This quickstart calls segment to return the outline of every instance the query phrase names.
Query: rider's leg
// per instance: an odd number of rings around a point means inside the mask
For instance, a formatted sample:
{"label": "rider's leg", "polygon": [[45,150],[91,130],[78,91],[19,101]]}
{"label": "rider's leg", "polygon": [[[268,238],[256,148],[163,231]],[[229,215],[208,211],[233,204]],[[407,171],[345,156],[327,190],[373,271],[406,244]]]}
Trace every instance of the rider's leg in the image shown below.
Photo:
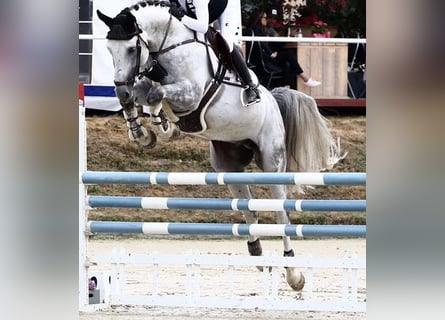
{"label": "rider's leg", "polygon": [[233,18],[238,15],[239,3],[237,0],[228,0],[227,5],[225,9],[218,19],[218,22],[221,30],[221,34],[228,44],[231,55],[232,61],[237,73],[243,84],[243,85],[248,86],[246,90],[247,104],[248,105],[261,101],[258,89],[253,82],[248,69],[244,58],[239,50],[234,44],[236,39],[235,36],[241,30],[237,30],[237,25]]}
{"label": "rider's leg", "polygon": [[241,80],[243,84],[248,86],[246,90],[247,106],[258,102],[261,100],[257,86],[253,82],[250,73],[243,56],[235,46],[231,53],[232,61],[237,73]]}

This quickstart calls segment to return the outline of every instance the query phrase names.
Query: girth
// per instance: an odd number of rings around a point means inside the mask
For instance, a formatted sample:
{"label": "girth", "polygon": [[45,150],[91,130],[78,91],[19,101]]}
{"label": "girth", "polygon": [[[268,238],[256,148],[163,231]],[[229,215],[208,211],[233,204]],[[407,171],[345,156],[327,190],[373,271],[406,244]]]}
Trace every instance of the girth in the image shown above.
{"label": "girth", "polygon": [[179,127],[181,131],[191,133],[195,133],[200,132],[206,129],[206,125],[201,119],[205,118],[201,114],[206,112],[207,108],[214,99],[219,90],[224,78],[225,74],[227,70],[220,60],[219,62],[217,70],[212,80],[198,106],[195,110],[188,114],[183,116],[179,116],[179,120],[175,124]]}

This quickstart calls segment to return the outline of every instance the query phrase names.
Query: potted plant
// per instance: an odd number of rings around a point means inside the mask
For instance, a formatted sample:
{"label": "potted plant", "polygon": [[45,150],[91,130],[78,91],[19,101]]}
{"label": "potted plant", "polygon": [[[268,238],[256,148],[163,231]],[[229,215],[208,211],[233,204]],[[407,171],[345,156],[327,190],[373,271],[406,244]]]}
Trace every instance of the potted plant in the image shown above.
{"label": "potted plant", "polygon": [[327,27],[329,25],[325,22],[320,20],[316,20],[312,23],[311,28],[313,37],[318,38],[330,38],[331,34]]}

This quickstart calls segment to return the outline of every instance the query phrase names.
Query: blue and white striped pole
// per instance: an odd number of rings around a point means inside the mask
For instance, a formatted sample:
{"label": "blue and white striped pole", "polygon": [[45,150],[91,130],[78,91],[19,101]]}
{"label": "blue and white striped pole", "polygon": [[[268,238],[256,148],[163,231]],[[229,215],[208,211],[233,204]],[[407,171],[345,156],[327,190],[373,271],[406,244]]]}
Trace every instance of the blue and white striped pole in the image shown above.
{"label": "blue and white striped pole", "polygon": [[98,221],[88,221],[87,230],[93,233],[108,233],[166,235],[221,235],[244,236],[254,235],[255,236],[285,236],[308,237],[366,237],[366,226],[360,225],[310,225],[300,224],[296,225],[286,224],[225,224],[203,223],[170,223],[148,222],[120,222]]}
{"label": "blue and white striped pole", "polygon": [[154,209],[215,210],[230,210],[239,211],[243,210],[250,211],[315,211],[352,211],[357,212],[362,211],[366,211],[366,200],[316,200],[262,199],[226,199],[204,198],[178,198],[156,197],[130,197],[108,196],[87,196],[87,203],[90,207],[97,208],[111,207],[112,208],[129,208]]}
{"label": "blue and white striped pole", "polygon": [[109,172],[87,171],[82,174],[82,182],[86,184],[144,184],[177,185],[225,185],[248,184],[274,184],[297,185],[366,185],[366,173],[326,173],[310,172],[288,173],[255,172],[239,173],[210,173],[188,172]]}

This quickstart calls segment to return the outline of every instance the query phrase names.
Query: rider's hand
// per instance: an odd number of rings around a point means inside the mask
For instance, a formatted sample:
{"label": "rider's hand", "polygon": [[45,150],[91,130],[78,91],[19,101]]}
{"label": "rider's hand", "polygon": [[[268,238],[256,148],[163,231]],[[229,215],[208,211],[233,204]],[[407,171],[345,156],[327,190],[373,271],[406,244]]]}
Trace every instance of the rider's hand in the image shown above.
{"label": "rider's hand", "polygon": [[172,16],[176,17],[180,22],[182,18],[185,14],[184,10],[180,7],[174,6],[172,5],[169,10],[169,12]]}

